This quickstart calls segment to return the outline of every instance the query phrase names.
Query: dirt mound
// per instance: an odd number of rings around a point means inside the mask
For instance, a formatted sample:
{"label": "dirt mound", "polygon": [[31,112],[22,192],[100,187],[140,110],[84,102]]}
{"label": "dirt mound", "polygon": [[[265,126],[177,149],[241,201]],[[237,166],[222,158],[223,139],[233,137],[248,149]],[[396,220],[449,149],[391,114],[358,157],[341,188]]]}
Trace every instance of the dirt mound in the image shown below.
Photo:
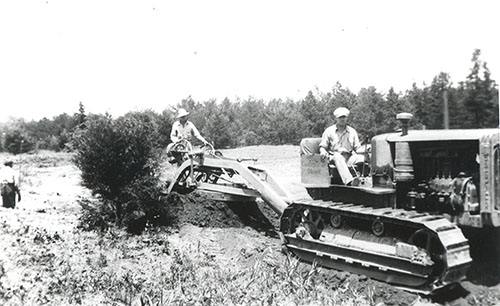
{"label": "dirt mound", "polygon": [[272,236],[276,235],[277,216],[274,217],[271,222],[268,217],[261,211],[260,207],[266,206],[255,202],[224,202],[212,200],[203,194],[198,192],[194,192],[186,195],[180,195],[176,193],[172,193],[167,196],[166,201],[169,206],[169,215],[173,226],[181,226],[188,223],[200,227],[227,228],[240,228],[248,226]]}

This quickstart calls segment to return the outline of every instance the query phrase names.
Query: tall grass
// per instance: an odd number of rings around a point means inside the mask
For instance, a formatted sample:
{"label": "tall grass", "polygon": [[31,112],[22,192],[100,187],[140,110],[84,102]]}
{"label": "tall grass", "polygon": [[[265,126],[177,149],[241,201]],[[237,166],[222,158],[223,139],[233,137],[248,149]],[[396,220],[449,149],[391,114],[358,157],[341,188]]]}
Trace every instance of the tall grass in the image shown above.
{"label": "tall grass", "polygon": [[127,235],[123,230],[109,229],[103,234],[88,232],[61,233],[24,226],[17,228],[4,227],[2,239],[17,246],[7,255],[14,260],[8,264],[2,263],[0,271],[10,270],[18,274],[18,279],[12,282],[12,277],[1,277],[2,288],[9,288],[0,293],[0,304],[19,305],[153,305],[157,306],[164,305],[371,305],[370,296],[349,289],[347,285],[333,290],[326,283],[317,281],[320,270],[319,266],[301,264],[296,258],[284,256],[277,249],[269,248],[256,255],[253,265],[235,263],[229,264],[216,258],[201,248],[191,245],[178,248],[169,242],[171,232],[156,231],[138,236]]}

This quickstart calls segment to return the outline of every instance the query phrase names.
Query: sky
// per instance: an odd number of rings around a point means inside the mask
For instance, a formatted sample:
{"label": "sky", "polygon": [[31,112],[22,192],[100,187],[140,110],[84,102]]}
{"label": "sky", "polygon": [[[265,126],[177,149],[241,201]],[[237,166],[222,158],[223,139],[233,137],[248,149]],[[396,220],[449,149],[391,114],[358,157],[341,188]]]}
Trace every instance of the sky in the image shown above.
{"label": "sky", "polygon": [[311,90],[330,91],[337,82],[356,93],[362,88],[373,86],[383,94],[391,88],[403,93],[415,83],[420,86],[428,84],[441,72],[449,73],[454,84],[465,80],[472,66],[471,60],[474,49],[481,49],[481,59],[487,62],[493,79],[497,81],[500,70],[500,56],[498,6],[494,0],[464,1],[322,1],[266,0],[238,1],[74,0],[1,0],[0,8],[0,122],[12,117],[38,120],[44,117],[51,118],[64,112],[71,114],[77,112],[80,101],[91,114],[108,112],[116,116],[135,110],[152,109],[160,112],[190,96],[196,101],[254,98],[268,100],[275,98],[300,100]]}

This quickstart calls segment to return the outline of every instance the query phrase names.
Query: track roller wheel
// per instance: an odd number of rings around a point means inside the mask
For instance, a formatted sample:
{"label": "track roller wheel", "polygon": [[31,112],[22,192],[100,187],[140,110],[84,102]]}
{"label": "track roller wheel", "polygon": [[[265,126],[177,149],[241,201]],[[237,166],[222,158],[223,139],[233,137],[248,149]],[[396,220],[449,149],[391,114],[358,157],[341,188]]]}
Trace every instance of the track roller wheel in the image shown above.
{"label": "track roller wheel", "polygon": [[330,221],[331,225],[335,228],[339,228],[341,227],[343,223],[343,219],[341,215],[337,213],[333,213],[330,219]]}
{"label": "track roller wheel", "polygon": [[385,230],[385,227],[383,222],[378,218],[374,220],[372,224],[372,231],[375,236],[379,237],[383,235]]}

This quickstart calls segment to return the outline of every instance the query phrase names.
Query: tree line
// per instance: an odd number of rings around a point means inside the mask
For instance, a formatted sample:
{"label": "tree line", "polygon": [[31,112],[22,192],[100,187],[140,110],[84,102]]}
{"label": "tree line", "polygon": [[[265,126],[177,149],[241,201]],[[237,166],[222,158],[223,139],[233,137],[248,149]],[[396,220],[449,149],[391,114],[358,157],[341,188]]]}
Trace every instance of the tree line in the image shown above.
{"label": "tree line", "polygon": [[[191,113],[190,119],[198,128],[207,140],[213,143],[216,148],[222,148],[266,144],[274,145],[287,144],[298,144],[303,137],[319,137],[325,128],[334,123],[333,110],[338,107],[343,106],[351,110],[349,124],[357,129],[361,139],[382,133],[394,131],[399,127],[395,117],[398,112],[410,112],[415,116],[411,122],[412,128],[422,129],[463,128],[479,128],[498,127],[498,85],[492,78],[487,63],[480,58],[481,53],[478,49],[473,52],[470,71],[466,79],[454,85],[449,75],[443,72],[434,77],[430,85],[425,84],[420,88],[416,83],[404,93],[398,92],[391,88],[387,93],[382,93],[374,87],[363,88],[356,94],[338,82],[327,92],[322,92],[317,89],[310,90],[304,98],[297,101],[290,99],[272,99],[268,101],[254,98],[231,100],[227,98],[221,100],[195,101],[190,97],[182,100],[178,104],[159,113],[152,110],[145,110],[140,112],[154,121],[159,134],[158,145],[165,146],[170,142],[169,137],[171,126],[174,121],[177,108],[184,107]],[[27,122],[22,119],[13,119],[0,126],[2,137],[0,150],[16,153],[30,151],[35,149],[62,150],[71,150],[71,140],[76,130],[85,128],[86,122],[104,117],[112,117],[108,114],[87,114],[84,105],[80,103],[78,111],[71,115],[64,113],[50,119],[44,118],[38,121]]]}

